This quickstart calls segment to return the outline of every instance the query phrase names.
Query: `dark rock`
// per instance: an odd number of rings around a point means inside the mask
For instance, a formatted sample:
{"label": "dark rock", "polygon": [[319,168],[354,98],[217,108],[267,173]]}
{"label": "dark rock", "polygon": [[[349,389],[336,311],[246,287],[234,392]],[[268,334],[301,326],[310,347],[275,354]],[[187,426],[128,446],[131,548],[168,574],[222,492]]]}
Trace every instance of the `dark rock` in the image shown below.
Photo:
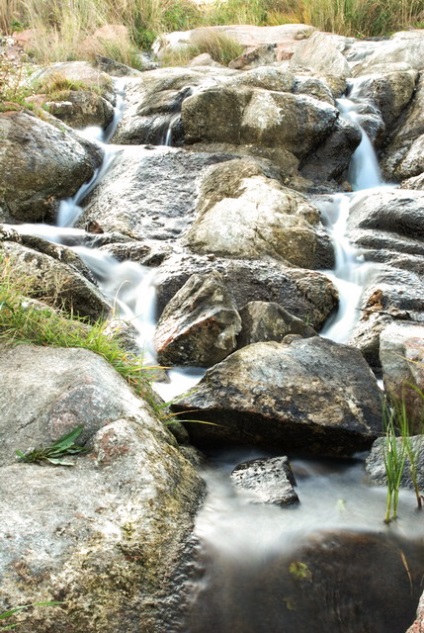
{"label": "dark rock", "polygon": [[360,353],[352,348],[316,337],[306,339],[297,339],[286,345],[272,342],[254,344],[237,351],[207,372],[195,389],[177,398],[171,407],[176,411],[183,411],[187,419],[194,417],[214,422],[217,426],[205,425],[190,425],[190,434],[194,443],[209,444],[236,443],[277,447],[285,451],[300,451],[318,455],[348,455],[368,447],[382,430],[381,394],[375,379]]}
{"label": "dark rock", "polygon": [[258,503],[270,503],[282,506],[297,503],[299,499],[294,487],[296,483],[287,457],[280,457],[268,458],[251,460],[238,465],[231,473],[231,480],[234,485],[242,490],[246,490],[252,497],[252,501]]}
{"label": "dark rock", "polygon": [[208,367],[221,361],[236,349],[236,337],[241,327],[241,321],[233,299],[220,274],[215,271],[204,275],[193,275],[167,305],[158,322],[155,337],[155,343],[159,362],[163,365],[190,365],[202,367]]}

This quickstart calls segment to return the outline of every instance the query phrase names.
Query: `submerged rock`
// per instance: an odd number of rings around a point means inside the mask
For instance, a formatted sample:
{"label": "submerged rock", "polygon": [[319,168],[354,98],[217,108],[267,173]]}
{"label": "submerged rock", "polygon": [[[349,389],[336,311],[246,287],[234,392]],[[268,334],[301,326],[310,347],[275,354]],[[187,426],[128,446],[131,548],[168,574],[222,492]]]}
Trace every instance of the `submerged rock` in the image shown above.
{"label": "submerged rock", "polygon": [[[193,468],[181,455],[172,437],[152,415],[146,403],[136,396],[122,378],[100,356],[81,349],[52,349],[20,345],[0,348],[1,395],[0,454],[0,518],[4,537],[0,555],[1,592],[0,607],[3,612],[9,606],[56,599],[62,603],[53,609],[22,611],[18,617],[20,629],[25,633],[44,633],[49,630],[61,630],[71,633],[103,631],[112,633],[122,626],[129,633],[140,633],[140,621],[146,633],[171,630],[179,609],[177,570],[183,559],[185,544],[203,488]],[[74,467],[15,463],[15,451],[48,445],[79,425],[85,426],[81,441],[90,449],[87,454],[67,458]]]}
{"label": "submerged rock", "polygon": [[159,362],[163,365],[188,365],[208,367],[221,361],[236,349],[236,337],[241,328],[241,320],[232,296],[219,273],[213,272],[203,275],[192,275],[186,283],[167,305],[159,320],[155,334],[155,344]]}
{"label": "submerged rock", "polygon": [[208,371],[196,388],[176,399],[171,407],[176,411],[183,411],[188,420],[193,417],[213,421],[217,425],[190,425],[190,434],[194,443],[207,444],[223,444],[227,443],[261,445],[289,451],[299,451],[319,455],[347,455],[370,446],[381,430],[381,398],[378,384],[359,351],[318,337],[295,339],[288,344],[257,343],[239,350]]}
{"label": "submerged rock", "polygon": [[283,506],[297,503],[299,499],[294,487],[296,483],[287,457],[280,457],[256,459],[241,463],[231,472],[231,480],[234,485],[241,490],[247,491],[253,502],[260,503],[270,503]]}

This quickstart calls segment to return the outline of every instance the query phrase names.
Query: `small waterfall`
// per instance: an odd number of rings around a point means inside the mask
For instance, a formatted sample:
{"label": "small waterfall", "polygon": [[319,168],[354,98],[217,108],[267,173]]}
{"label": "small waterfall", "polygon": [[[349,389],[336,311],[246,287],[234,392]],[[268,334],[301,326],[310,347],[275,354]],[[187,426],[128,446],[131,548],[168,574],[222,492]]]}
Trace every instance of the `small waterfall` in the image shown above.
{"label": "small waterfall", "polygon": [[[339,307],[337,313],[327,322],[320,335],[340,343],[346,343],[350,336],[358,319],[358,307],[365,283],[371,277],[374,267],[370,264],[365,263],[362,256],[352,246],[347,237],[347,227],[350,209],[355,196],[351,194],[335,194],[332,199],[317,203],[334,246],[335,256],[335,270],[325,272],[337,288],[339,293]],[[342,116],[354,123],[361,130],[361,141],[352,156],[348,176],[353,190],[358,191],[385,186],[382,180],[378,161],[370,139],[359,123],[355,102],[344,98],[337,101]]]}

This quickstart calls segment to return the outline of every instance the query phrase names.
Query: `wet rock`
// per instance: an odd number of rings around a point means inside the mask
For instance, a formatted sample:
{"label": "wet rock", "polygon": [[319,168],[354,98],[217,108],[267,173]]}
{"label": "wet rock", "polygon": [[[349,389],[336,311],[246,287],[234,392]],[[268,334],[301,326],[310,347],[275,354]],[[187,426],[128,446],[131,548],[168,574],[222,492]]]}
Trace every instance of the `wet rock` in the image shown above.
{"label": "wet rock", "polygon": [[[182,457],[172,437],[152,415],[147,406],[102,358],[85,350],[39,348],[21,345],[15,348],[0,348],[1,397],[1,438],[0,519],[5,537],[0,556],[2,584],[1,609],[35,601],[58,600],[65,605],[37,612],[23,611],[19,617],[19,628],[25,633],[39,633],[59,628],[70,633],[97,631],[99,626],[108,633],[122,626],[130,633],[139,632],[141,620],[146,631],[171,630],[179,609],[177,601],[169,597],[178,595],[177,569],[182,560],[186,538],[192,526],[192,518],[202,493],[202,485],[192,466]],[[73,467],[15,463],[15,450],[48,445],[80,424],[85,425],[81,443],[88,442],[89,453],[71,458]]]}
{"label": "wet rock", "polygon": [[191,425],[190,434],[194,443],[210,444],[235,443],[277,447],[288,451],[298,450],[318,455],[345,455],[369,447],[381,430],[381,397],[376,381],[359,351],[318,337],[296,339],[287,345],[271,342],[254,344],[239,350],[208,371],[195,390],[177,398],[172,406],[175,411],[184,411],[185,416],[190,419],[196,410],[196,417],[214,422],[219,426]]}
{"label": "wet rock", "polygon": [[350,97],[356,99],[365,100],[374,104],[381,113],[386,129],[386,134],[389,132],[395,122],[406,108],[410,102],[415,90],[418,72],[411,68],[407,70],[392,70],[390,66],[384,73],[374,73],[370,75],[365,75],[355,80]]}
{"label": "wet rock", "polygon": [[299,499],[294,487],[296,483],[287,457],[268,458],[251,460],[238,465],[231,473],[231,482],[239,489],[248,491],[251,496],[253,502],[260,503],[270,503],[283,506],[297,503]]}
{"label": "wet rock", "polygon": [[322,268],[331,267],[333,260],[332,246],[319,225],[319,212],[301,195],[283,186],[266,172],[253,159],[240,159],[213,166],[204,176],[196,206],[198,215],[184,240],[192,251],[203,254],[212,253],[219,256],[251,259],[267,255],[306,268]]}
{"label": "wet rock", "polygon": [[[372,482],[381,485],[387,486],[387,479],[385,461],[388,448],[386,437],[381,437],[375,441],[369,454],[366,459],[366,470]],[[415,456],[415,464],[412,466],[416,468],[417,478],[417,483],[420,491],[424,489],[424,435],[415,435],[408,438],[412,452]],[[404,488],[414,489],[414,484],[411,478],[411,465],[409,457],[405,455],[405,464],[400,481],[400,486]],[[398,437],[396,440],[399,456],[405,449],[404,438]]]}
{"label": "wet rock", "polygon": [[[67,249],[56,245],[50,245],[48,254],[34,250],[16,242],[2,241],[0,248],[0,252],[10,264],[9,271],[11,282],[15,280],[18,284],[26,280],[28,294],[52,306],[62,309],[71,314],[86,317],[91,321],[95,321],[106,316],[110,312],[110,307],[106,302],[95,284],[92,276],[77,255]],[[65,261],[61,261],[60,254],[64,254]]]}
{"label": "wet rock", "polygon": [[80,140],[65,130],[60,130],[45,122],[25,112],[8,112],[0,114],[0,137],[2,141],[0,151],[0,206],[14,218],[26,222],[41,220],[52,217],[57,209],[59,199],[73,196],[82,184],[91,178],[100,160],[99,149],[93,146],[91,151],[89,142]]}
{"label": "wet rock", "polygon": [[176,294],[166,307],[159,320],[155,334],[155,344],[159,362],[163,365],[188,365],[208,367],[221,361],[236,349],[236,337],[241,328],[241,321],[233,299],[220,274],[215,271],[204,275],[192,275],[186,283]]}
{"label": "wet rock", "polygon": [[214,270],[221,273],[227,286],[231,291],[236,301],[239,310],[250,301],[258,301],[275,302],[297,317],[307,321],[311,326],[318,330],[336,306],[338,298],[337,291],[328,277],[319,272],[287,267],[276,261],[253,261],[218,258],[210,256],[186,254],[176,254],[166,260],[158,269],[155,277],[158,299],[158,310],[159,316],[166,305],[192,274],[204,274]]}
{"label": "wet rock", "polygon": [[302,163],[300,171],[301,175],[306,178],[318,182],[335,180],[338,184],[344,181],[346,177],[353,153],[358,146],[361,140],[361,133],[357,126],[343,118],[339,118],[336,122],[334,129],[330,136],[320,145],[312,151]]}
{"label": "wet rock", "polygon": [[242,327],[237,339],[237,347],[240,348],[250,344],[258,342],[271,341],[282,342],[285,336],[289,334],[296,334],[306,338],[312,336],[316,336],[316,331],[302,320],[294,316],[278,304],[273,302],[252,301],[247,303],[240,311]]}
{"label": "wet rock", "polygon": [[395,407],[405,407],[410,432],[422,432],[424,417],[424,400],[422,395],[424,391],[424,324],[402,323],[393,323],[382,331],[380,338],[380,359],[382,367],[385,390],[388,397]]}
{"label": "wet rock", "polygon": [[176,239],[185,231],[192,222],[199,179],[207,167],[229,157],[222,155],[189,153],[169,148],[128,147],[120,152],[115,162],[89,199],[83,213],[78,222],[78,226],[83,227],[94,221],[103,232],[112,232],[117,231],[132,238],[140,240],[150,239],[163,241]]}

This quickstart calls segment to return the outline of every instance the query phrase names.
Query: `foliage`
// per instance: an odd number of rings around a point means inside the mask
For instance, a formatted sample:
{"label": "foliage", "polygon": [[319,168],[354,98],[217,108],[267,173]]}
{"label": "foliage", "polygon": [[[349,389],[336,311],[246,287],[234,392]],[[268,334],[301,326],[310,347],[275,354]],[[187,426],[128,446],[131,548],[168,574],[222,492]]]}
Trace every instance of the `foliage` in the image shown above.
{"label": "foliage", "polygon": [[26,98],[31,95],[33,91],[23,82],[23,66],[20,64],[16,64],[5,58],[0,57],[0,112],[15,109],[30,108],[31,106],[26,102]]}
{"label": "foliage", "polygon": [[172,50],[162,58],[165,65],[181,65],[185,64],[191,59],[203,53],[208,53],[214,61],[218,62],[224,65],[228,65],[230,61],[236,58],[242,54],[245,49],[239,43],[224,33],[220,33],[206,28],[199,31],[193,39],[192,44],[176,50]]}
{"label": "foliage", "polygon": [[41,463],[47,461],[52,464],[57,465],[73,466],[74,463],[66,460],[66,456],[70,456],[85,453],[90,449],[86,447],[75,443],[83,431],[83,426],[80,425],[68,433],[62,436],[55,442],[48,446],[24,452],[20,450],[15,451],[17,455],[23,462],[30,463]]}

